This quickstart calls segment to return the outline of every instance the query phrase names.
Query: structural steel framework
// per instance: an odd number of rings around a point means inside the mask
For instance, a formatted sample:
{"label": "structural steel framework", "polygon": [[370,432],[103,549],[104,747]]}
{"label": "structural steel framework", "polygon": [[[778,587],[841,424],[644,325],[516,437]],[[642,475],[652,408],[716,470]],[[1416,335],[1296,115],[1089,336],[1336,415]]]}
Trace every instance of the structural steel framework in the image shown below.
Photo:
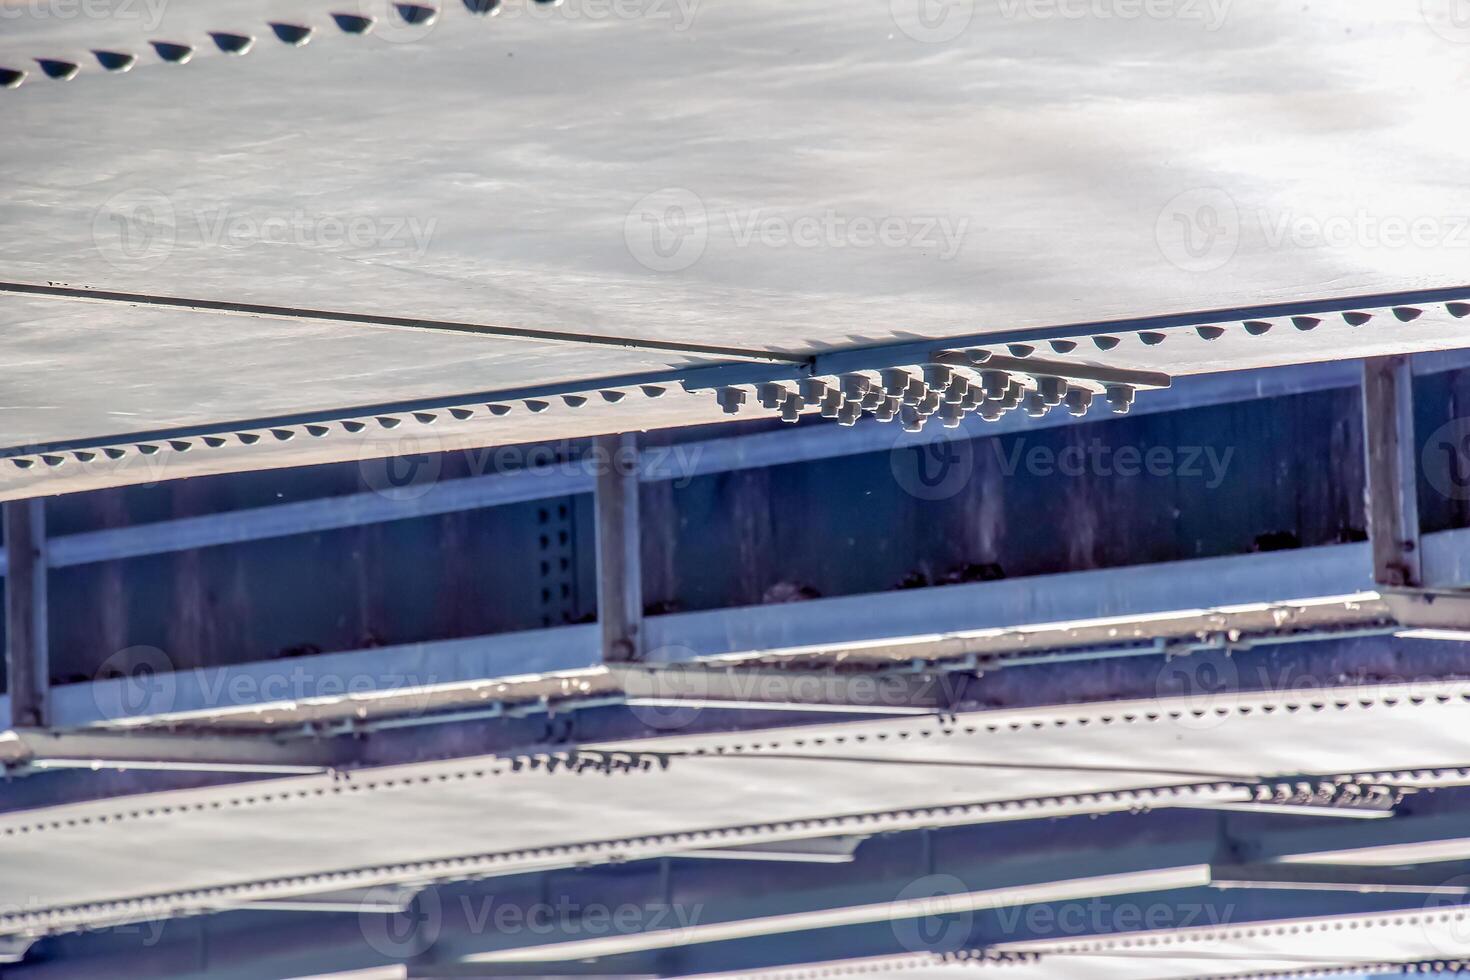
{"label": "structural steel framework", "polygon": [[[1261,1],[1152,7],[1148,17],[1072,17],[1066,4],[522,2],[103,4],[81,17],[0,2],[0,122],[6,133],[0,252],[0,455],[6,648],[0,755],[0,974],[6,977],[949,976],[1152,978],[1458,973],[1470,966],[1470,728],[1470,529],[1421,524],[1415,383],[1470,366],[1464,261],[1463,26],[1449,2],[1294,11]],[[643,492],[670,479],[650,431],[696,452],[683,476],[733,473],[991,435],[1347,388],[1360,395],[1365,540],[734,608],[650,611],[642,589]],[[300,656],[285,687],[280,662],[260,660],[55,683],[53,591],[68,568],[587,494],[595,516],[596,622]],[[444,482],[422,498],[363,493],[51,534],[49,499],[182,479],[574,439],[610,465],[514,469]]]}

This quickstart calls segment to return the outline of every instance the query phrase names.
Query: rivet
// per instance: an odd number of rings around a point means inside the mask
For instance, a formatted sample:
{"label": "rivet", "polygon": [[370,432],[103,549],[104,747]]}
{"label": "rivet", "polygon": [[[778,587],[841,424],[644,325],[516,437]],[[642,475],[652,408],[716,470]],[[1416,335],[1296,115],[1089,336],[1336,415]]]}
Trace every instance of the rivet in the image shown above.
{"label": "rivet", "polygon": [[1069,413],[1076,417],[1085,416],[1095,395],[1091,389],[1078,386],[1071,386],[1066,394],[1066,403]]}
{"label": "rivet", "polygon": [[1121,384],[1115,384],[1106,386],[1106,398],[1115,414],[1127,414],[1134,400],[1135,391],[1132,386]]}
{"label": "rivet", "polygon": [[930,363],[923,366],[922,370],[924,382],[932,389],[946,389],[952,382],[955,376],[953,370],[946,365]]}
{"label": "rivet", "polygon": [[892,368],[883,370],[880,374],[882,386],[885,393],[891,396],[901,396],[906,391],[913,379],[911,374],[906,370]]}
{"label": "rivet", "polygon": [[789,389],[784,385],[772,382],[760,385],[757,391],[757,396],[762,407],[772,410],[782,408],[790,394]]}
{"label": "rivet", "polygon": [[980,386],[985,389],[985,394],[992,398],[1003,398],[1010,383],[1010,376],[1002,370],[981,370],[980,375]]}
{"label": "rivet", "polygon": [[746,402],[746,392],[742,389],[734,387],[723,387],[716,392],[716,400],[724,413],[729,415],[738,414],[741,406]]}
{"label": "rivet", "polygon": [[823,378],[806,378],[801,381],[800,388],[800,394],[807,405],[818,404],[826,399],[831,389],[828,383]]}
{"label": "rivet", "polygon": [[859,399],[866,395],[871,386],[871,380],[860,374],[845,374],[840,377],[840,389],[845,399]]}
{"label": "rivet", "polygon": [[1066,381],[1062,378],[1050,376],[1037,376],[1037,390],[1040,397],[1049,408],[1061,404],[1066,395],[1067,385]]}

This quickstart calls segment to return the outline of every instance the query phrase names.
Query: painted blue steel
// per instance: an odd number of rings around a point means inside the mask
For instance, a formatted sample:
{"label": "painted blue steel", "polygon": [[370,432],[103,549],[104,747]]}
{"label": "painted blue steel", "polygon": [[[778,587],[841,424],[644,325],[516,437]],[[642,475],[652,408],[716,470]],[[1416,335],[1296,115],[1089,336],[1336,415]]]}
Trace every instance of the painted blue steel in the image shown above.
{"label": "painted blue steel", "polygon": [[[798,647],[896,643],[972,630],[998,629],[1323,596],[1347,595],[1372,590],[1368,544],[1361,542],[1292,550],[814,600],[805,602],[660,615],[645,620],[647,658],[654,662],[677,662]],[[158,714],[218,709],[232,690],[260,692],[242,703],[342,696],[350,681],[356,690],[390,691],[508,676],[588,669],[601,663],[596,626],[571,626],[194,670],[162,675],[140,689],[135,679],[113,679],[53,688],[53,711],[58,725],[82,725]],[[1470,583],[1470,529],[1426,535],[1425,561],[1440,581]],[[8,700],[0,696],[0,721],[8,717]]]}
{"label": "painted blue steel", "polygon": [[505,472],[488,476],[442,481],[428,493],[409,499],[394,499],[374,491],[97,531],[54,538],[52,567],[63,567],[344,528],[587,493],[592,490],[594,476],[556,467]]}
{"label": "painted blue steel", "polygon": [[[409,500],[391,500],[370,492],[63,536],[52,540],[51,566],[62,567],[265,539],[592,492],[594,475],[559,467],[498,473],[439,483],[430,493]],[[680,478],[894,450],[922,444],[931,438],[867,420],[851,427],[816,424],[683,444]],[[1152,392],[1133,407],[1133,416],[1250,400],[1350,387],[1359,384],[1360,368],[1356,360],[1193,377],[1173,388]],[[1011,412],[995,423],[968,417],[954,438],[970,438],[1040,430],[1073,422],[1056,412],[1038,419]],[[1415,355],[1415,373],[1428,374],[1470,367],[1470,349]],[[673,475],[654,450],[644,452],[640,478],[646,483],[670,479]],[[4,574],[4,557],[0,554],[0,574]]]}

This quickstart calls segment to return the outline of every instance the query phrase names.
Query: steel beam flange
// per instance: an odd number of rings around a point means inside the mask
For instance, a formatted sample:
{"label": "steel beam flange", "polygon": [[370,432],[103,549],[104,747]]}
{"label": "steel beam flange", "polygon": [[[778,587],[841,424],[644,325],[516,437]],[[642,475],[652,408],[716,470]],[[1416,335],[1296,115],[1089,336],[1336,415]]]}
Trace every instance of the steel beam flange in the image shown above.
{"label": "steel beam flange", "polygon": [[[536,869],[648,859],[713,847],[726,849],[748,844],[992,822],[1004,822],[1093,813],[1141,811],[1159,807],[1204,807],[1245,797],[1239,784],[1219,781],[905,809],[731,826],[465,855],[416,862],[377,865],[308,875],[237,883],[81,905],[0,911],[0,933],[50,935],[145,917],[151,919],[396,882],[438,883],[518,873]],[[81,818],[81,823],[182,818],[207,807],[169,804],[144,808],[136,805],[94,817]],[[245,791],[223,805],[269,806],[273,801],[317,792],[312,788]],[[380,783],[368,779],[333,787],[333,792],[369,793],[376,788],[416,781],[413,777]],[[7,828],[5,834],[25,834],[29,839],[66,825],[65,819]],[[492,774],[487,767],[450,773],[449,778],[477,778],[512,771],[499,759]],[[626,755],[640,759],[645,754],[593,751],[594,755]],[[549,755],[581,758],[588,750]],[[556,771],[581,771],[562,760]],[[444,775],[421,777],[426,784],[444,779]]]}
{"label": "steel beam flange", "polygon": [[19,499],[225,472],[310,464],[329,460],[370,459],[518,442],[523,439],[519,425],[532,416],[565,416],[570,422],[590,403],[624,408],[644,399],[658,399],[674,388],[671,378],[659,376],[635,381],[622,378],[451,398],[435,401],[346,410],[341,414],[318,414],[295,419],[267,419],[54,444],[0,448],[0,500]]}

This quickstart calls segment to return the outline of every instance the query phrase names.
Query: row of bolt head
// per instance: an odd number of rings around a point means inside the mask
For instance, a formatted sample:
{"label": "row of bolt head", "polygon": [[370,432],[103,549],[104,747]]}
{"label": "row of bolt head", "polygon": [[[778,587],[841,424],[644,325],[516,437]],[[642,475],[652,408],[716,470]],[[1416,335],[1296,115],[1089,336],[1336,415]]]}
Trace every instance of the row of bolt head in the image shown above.
{"label": "row of bolt head", "polygon": [[[1033,389],[1006,371],[986,369],[975,379],[944,364],[924,364],[918,375],[906,368],[883,369],[877,382],[863,373],[842,374],[835,382],[819,377],[803,379],[793,387],[789,383],[769,382],[756,386],[757,399],[764,408],[780,412],[783,421],[796,422],[804,408],[816,407],[823,416],[851,426],[865,411],[884,423],[900,417],[906,429],[917,430],[929,416],[938,414],[948,427],[958,426],[966,414],[977,412],[989,422],[1018,407],[1034,418],[1044,416],[1052,408],[1065,405],[1070,414],[1079,418],[1088,412],[1096,393],[1091,388],[1051,375],[1033,375]],[[1104,394],[1114,413],[1126,414],[1134,399],[1135,387],[1124,384],[1104,385]],[[716,398],[726,414],[737,414],[748,396],[744,388],[732,387],[719,388]]]}

